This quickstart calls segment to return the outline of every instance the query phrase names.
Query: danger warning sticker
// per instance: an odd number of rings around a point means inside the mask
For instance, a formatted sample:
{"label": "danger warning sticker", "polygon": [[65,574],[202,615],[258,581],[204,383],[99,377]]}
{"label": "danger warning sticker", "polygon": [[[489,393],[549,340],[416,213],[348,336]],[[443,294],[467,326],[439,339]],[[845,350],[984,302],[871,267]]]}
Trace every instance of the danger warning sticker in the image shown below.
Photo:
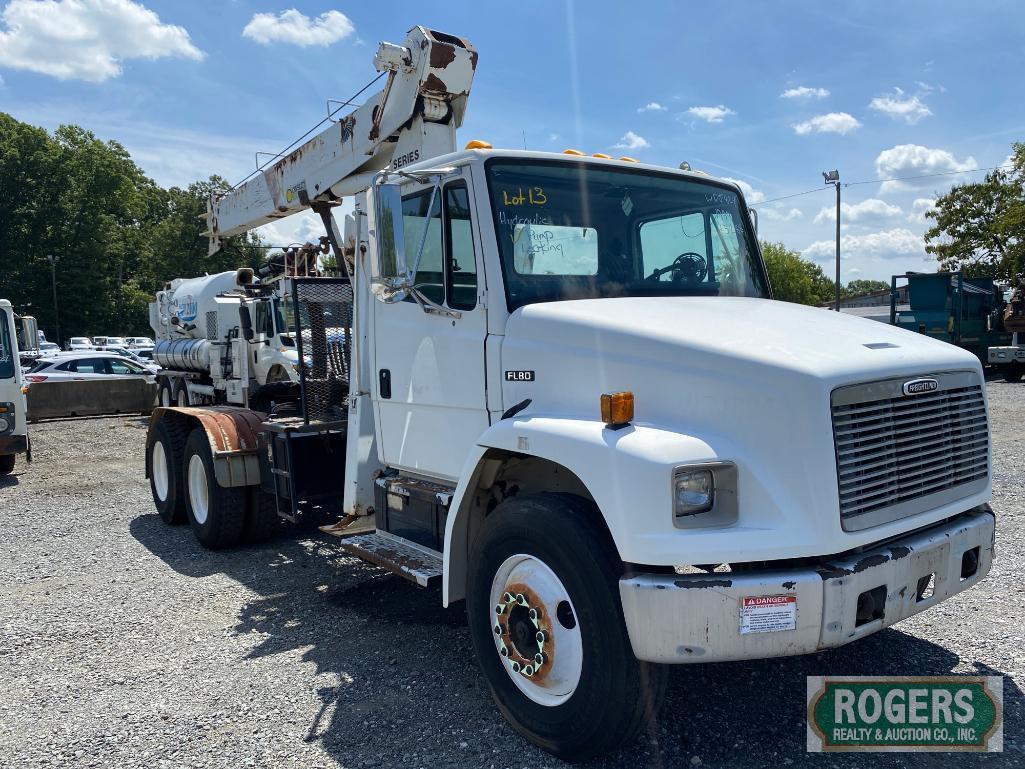
{"label": "danger warning sticker", "polygon": [[741,612],[741,634],[783,631],[796,629],[796,619],[797,597],[793,595],[748,596],[742,599]]}

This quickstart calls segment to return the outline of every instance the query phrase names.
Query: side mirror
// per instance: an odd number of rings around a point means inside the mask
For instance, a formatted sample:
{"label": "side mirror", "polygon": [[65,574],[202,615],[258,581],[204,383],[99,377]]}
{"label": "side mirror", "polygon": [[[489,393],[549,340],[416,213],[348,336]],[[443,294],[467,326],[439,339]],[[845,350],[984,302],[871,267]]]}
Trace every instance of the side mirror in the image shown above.
{"label": "side mirror", "polygon": [[392,183],[381,183],[374,187],[376,202],[375,207],[378,249],[372,284],[375,296],[383,302],[390,303],[401,301],[407,296],[410,286],[409,274],[406,261],[401,185]]}
{"label": "side mirror", "polygon": [[749,213],[756,237],[758,234],[758,214],[757,210],[749,209]]}
{"label": "side mirror", "polygon": [[255,336],[249,307],[243,304],[239,309],[240,324],[243,336],[247,342],[251,342]]}

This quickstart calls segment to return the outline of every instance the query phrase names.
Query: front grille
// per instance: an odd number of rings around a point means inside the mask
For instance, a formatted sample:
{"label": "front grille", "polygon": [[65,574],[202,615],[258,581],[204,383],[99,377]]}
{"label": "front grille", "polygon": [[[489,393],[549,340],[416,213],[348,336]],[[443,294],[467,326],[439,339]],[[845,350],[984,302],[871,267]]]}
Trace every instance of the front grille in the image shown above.
{"label": "front grille", "polygon": [[858,530],[912,515],[975,493],[987,485],[989,446],[988,422],[981,382],[974,372],[951,372],[925,377],[937,381],[937,390],[920,394],[905,395],[903,386],[911,377],[839,388],[832,394],[832,417],[836,455],[841,523],[845,530]]}

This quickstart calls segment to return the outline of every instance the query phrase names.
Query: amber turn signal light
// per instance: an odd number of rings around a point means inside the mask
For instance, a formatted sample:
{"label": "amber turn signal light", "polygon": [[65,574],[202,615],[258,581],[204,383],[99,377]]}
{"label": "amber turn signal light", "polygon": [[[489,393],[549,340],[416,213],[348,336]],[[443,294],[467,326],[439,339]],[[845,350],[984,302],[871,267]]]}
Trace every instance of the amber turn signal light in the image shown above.
{"label": "amber turn signal light", "polygon": [[626,391],[607,394],[602,394],[600,399],[602,420],[609,428],[616,429],[627,425],[634,419],[634,396],[632,392]]}

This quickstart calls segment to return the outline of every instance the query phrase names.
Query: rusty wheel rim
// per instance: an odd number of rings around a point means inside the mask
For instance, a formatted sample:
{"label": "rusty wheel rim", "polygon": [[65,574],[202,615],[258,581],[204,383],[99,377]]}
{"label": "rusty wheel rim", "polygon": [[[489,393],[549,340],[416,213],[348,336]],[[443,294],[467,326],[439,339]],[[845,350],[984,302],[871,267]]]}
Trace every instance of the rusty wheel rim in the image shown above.
{"label": "rusty wheel rim", "polygon": [[580,680],[583,660],[582,639],[576,613],[568,591],[553,570],[536,556],[517,554],[506,559],[496,571],[491,588],[491,620],[495,645],[504,669],[521,692],[538,704],[553,707],[565,702],[574,693]]}

